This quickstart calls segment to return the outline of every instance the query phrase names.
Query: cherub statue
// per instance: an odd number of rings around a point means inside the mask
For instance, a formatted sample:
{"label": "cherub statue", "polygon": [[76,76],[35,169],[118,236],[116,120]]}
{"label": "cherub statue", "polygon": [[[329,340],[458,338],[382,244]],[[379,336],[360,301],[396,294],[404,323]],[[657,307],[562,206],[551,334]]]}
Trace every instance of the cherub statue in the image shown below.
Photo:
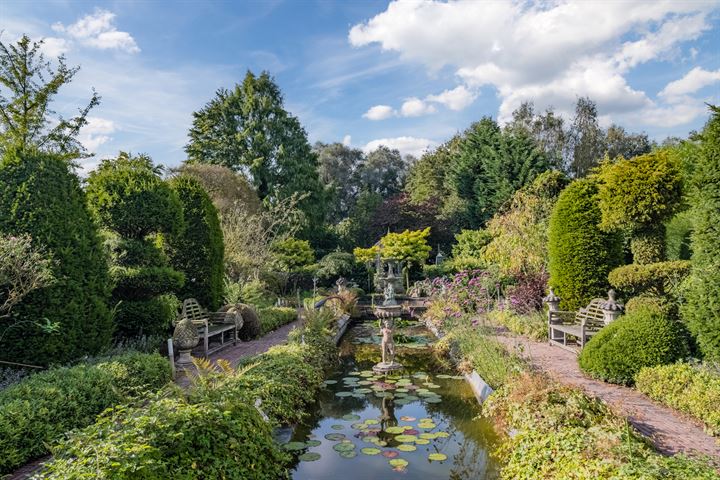
{"label": "cherub statue", "polygon": [[383,319],[381,328],[382,338],[381,344],[382,354],[382,364],[391,364],[394,362],[395,354],[395,350],[392,325],[392,319]]}

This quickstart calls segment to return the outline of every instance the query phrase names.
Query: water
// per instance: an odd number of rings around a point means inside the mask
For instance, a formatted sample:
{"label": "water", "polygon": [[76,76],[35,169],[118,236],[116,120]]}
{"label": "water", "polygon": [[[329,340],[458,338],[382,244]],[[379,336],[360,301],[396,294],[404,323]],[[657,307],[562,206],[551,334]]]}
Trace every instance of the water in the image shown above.
{"label": "water", "polygon": [[478,417],[479,407],[466,381],[447,370],[443,360],[435,357],[428,343],[435,339],[423,327],[410,325],[395,331],[397,359],[406,367],[405,371],[388,376],[375,376],[370,368],[380,360],[379,333],[374,321],[352,327],[340,344],[341,364],[330,377],[326,390],[321,393],[309,418],[296,429],[288,447],[298,458],[291,478],[298,480],[340,479],[345,480],[376,480],[400,478],[470,480],[494,479],[498,477],[498,465],[490,454],[497,440],[489,421]]}

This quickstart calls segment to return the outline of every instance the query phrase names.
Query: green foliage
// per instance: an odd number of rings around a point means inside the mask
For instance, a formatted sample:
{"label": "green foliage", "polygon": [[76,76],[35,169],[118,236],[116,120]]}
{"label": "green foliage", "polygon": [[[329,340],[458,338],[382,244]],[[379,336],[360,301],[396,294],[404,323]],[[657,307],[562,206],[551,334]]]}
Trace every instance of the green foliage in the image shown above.
{"label": "green foliage", "polygon": [[36,290],[25,297],[13,310],[15,317],[0,320],[0,331],[17,319],[37,323],[48,321],[59,323],[59,332],[47,335],[33,324],[24,324],[5,331],[0,351],[0,359],[35,364],[63,363],[87,354],[95,354],[110,343],[113,327],[107,304],[110,290],[107,269],[107,259],[96,228],[86,206],[86,201],[77,177],[71,173],[68,164],[56,156],[41,153],[19,154],[6,153],[0,162],[0,232],[11,235],[31,235],[35,243],[53,258],[52,273],[56,281],[50,286]]}
{"label": "green foliage", "polygon": [[275,302],[277,297],[270,291],[266,283],[259,279],[252,279],[242,284],[240,291],[240,299],[245,303],[259,307],[267,307],[272,306]]}
{"label": "green foliage", "polygon": [[710,369],[684,363],[644,368],[635,376],[636,388],[650,397],[664,404],[693,416],[705,423],[708,433],[716,436],[720,435],[720,389],[720,375]]}
{"label": "green foliage", "polygon": [[360,276],[358,269],[358,265],[353,254],[344,252],[331,252],[319,260],[318,265],[318,269],[316,275],[320,280],[329,281],[342,277],[348,279],[356,278]]}
{"label": "green foliage", "polygon": [[515,378],[493,394],[484,405],[484,409],[513,435],[505,437],[498,452],[503,462],[501,478],[506,480],[544,478],[588,480],[599,479],[636,480],[683,480],[691,478],[701,480],[717,480],[718,476],[713,466],[706,461],[691,459],[681,455],[667,457],[653,451],[645,439],[628,427],[626,420],[617,416],[601,401],[589,397],[577,389],[561,386],[545,377],[537,375],[524,375]]}
{"label": "green foliage", "polygon": [[561,299],[563,310],[575,310],[585,306],[591,299],[605,295],[608,288],[607,276],[610,270],[621,261],[621,243],[617,234],[602,232],[598,227],[602,215],[597,204],[597,187],[595,182],[589,179],[575,180],[561,193],[550,216],[548,236],[548,244],[550,284]]}
{"label": "green foliage", "polygon": [[690,260],[692,251],[690,241],[691,236],[694,225],[694,221],[692,215],[692,211],[686,210],[675,215],[670,221],[666,223],[666,235],[665,240],[667,260]]}
{"label": "green foliage", "polygon": [[615,268],[609,274],[608,278],[611,285],[625,298],[641,295],[651,295],[660,297],[674,293],[690,272],[690,262],[685,260],[679,260],[647,264],[631,264]]}
{"label": "green foliage", "polygon": [[119,298],[141,300],[148,300],[165,292],[174,291],[181,288],[185,280],[185,276],[181,273],[169,267],[121,267],[115,266],[110,268],[110,276],[113,282],[114,287],[113,292],[115,296]]}
{"label": "green foliage", "polygon": [[691,202],[693,215],[695,219],[695,229],[692,235],[692,273],[689,279],[686,294],[687,303],[682,312],[684,320],[691,331],[696,337],[701,351],[709,359],[720,360],[720,234],[718,228],[720,224],[720,108],[711,107],[711,118],[702,134],[701,154],[692,179],[692,191]]}
{"label": "green foliage", "polygon": [[368,154],[365,160],[358,170],[358,176],[359,184],[364,189],[370,192],[378,194],[383,198],[387,198],[401,192],[402,191],[407,165],[403,160],[398,149],[391,149],[381,144],[378,148]]}
{"label": "green foliage", "polygon": [[181,303],[177,297],[171,294],[162,294],[149,299],[133,300],[121,300],[115,312],[115,322],[117,330],[122,338],[133,338],[148,335],[166,335],[171,326],[172,322],[177,316]]}
{"label": "green foliage", "polygon": [[297,319],[297,312],[295,308],[281,307],[268,307],[259,309],[257,313],[260,319],[261,333],[263,335],[273,331],[278,328]]}
{"label": "green foliage", "polygon": [[274,261],[281,270],[289,272],[295,272],[311,264],[315,261],[315,255],[314,251],[307,240],[302,240],[290,237],[281,241],[275,242],[271,245],[271,249]]}
{"label": "green foliage", "polygon": [[182,234],[168,237],[168,247],[171,266],[185,274],[186,282],[177,294],[182,298],[195,298],[204,306],[213,310],[219,308],[223,296],[224,252],[223,236],[217,210],[200,182],[189,176],[182,175],[172,179],[170,185],[178,197],[182,206],[186,227]]}
{"label": "green foliage", "polygon": [[492,237],[486,230],[469,230],[463,229],[461,232],[455,235],[456,242],[452,248],[452,252],[453,258],[466,257],[472,257],[479,258],[481,254],[482,249],[491,241]]}
{"label": "green foliage", "polygon": [[[4,235],[0,232],[0,291],[2,295],[0,303],[0,319],[10,315],[13,307],[22,301],[24,297],[33,291],[51,285],[55,280],[52,273],[53,262],[40,246],[34,245],[30,235],[24,234],[17,236]],[[4,331],[0,331],[0,342],[3,336]]]}
{"label": "green foliage", "polygon": [[527,314],[518,314],[509,309],[502,310],[493,310],[488,313],[488,319],[491,323],[503,326],[512,332],[532,339],[538,341],[546,340],[548,335],[547,315],[543,312],[538,312]]}
{"label": "green foliage", "polygon": [[199,181],[212,200],[219,213],[223,215],[238,209],[249,212],[251,214],[256,214],[262,210],[262,202],[247,178],[241,173],[220,165],[189,163],[181,166],[178,171],[184,176],[189,176]]}
{"label": "green foliage", "polygon": [[240,339],[243,341],[248,341],[256,338],[260,336],[262,331],[259,317],[256,311],[252,306],[244,304],[236,304],[236,308],[239,310],[244,322],[242,327],[238,334]]}
{"label": "green foliage", "polygon": [[0,474],[8,473],[29,460],[47,453],[48,444],[60,438],[66,431],[91,424],[97,415],[106,408],[121,403],[136,395],[159,388],[170,380],[170,370],[167,360],[158,354],[149,355],[131,352],[123,355],[107,358],[96,364],[57,368],[35,374],[0,392]]}
{"label": "green foliage", "polygon": [[669,319],[656,309],[647,308],[636,310],[621,317],[602,329],[586,344],[579,357],[579,364],[582,370],[593,377],[609,382],[623,384],[632,384],[636,373],[642,368],[668,364],[687,357],[690,352],[686,330],[679,322]]}
{"label": "green foliage", "polygon": [[458,153],[461,137],[456,135],[450,140],[432,151],[425,153],[415,164],[410,167],[408,178],[404,190],[409,194],[411,202],[418,204],[430,201],[444,201],[448,194],[444,183],[447,167]]}
{"label": "green foliage", "polygon": [[409,264],[423,265],[429,256],[431,248],[427,243],[427,239],[430,233],[430,228],[424,228],[426,229],[413,231],[406,230],[399,233],[389,233],[380,240],[381,246],[381,256],[385,259],[393,259],[405,262]]}
{"label": "green foliage", "polygon": [[673,318],[677,318],[677,306],[670,302],[667,297],[661,297],[649,295],[641,295],[629,299],[625,305],[625,314],[634,314],[636,311],[649,309],[667,317]]}

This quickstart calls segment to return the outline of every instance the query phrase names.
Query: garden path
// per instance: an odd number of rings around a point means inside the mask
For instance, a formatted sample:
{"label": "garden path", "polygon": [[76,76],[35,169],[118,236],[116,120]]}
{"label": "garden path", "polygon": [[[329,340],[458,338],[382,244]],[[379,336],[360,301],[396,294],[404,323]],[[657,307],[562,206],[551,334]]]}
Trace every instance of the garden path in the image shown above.
{"label": "garden path", "polygon": [[638,431],[650,439],[661,453],[669,455],[679,453],[708,455],[716,459],[720,465],[720,446],[713,437],[705,433],[700,423],[676,411],[658,404],[637,390],[588,378],[579,369],[576,354],[545,342],[537,342],[524,337],[516,336],[506,331],[501,331],[494,337],[511,351],[518,353],[529,361],[534,367],[546,372],[561,383],[580,388],[590,395],[606,402],[615,411],[626,418]]}

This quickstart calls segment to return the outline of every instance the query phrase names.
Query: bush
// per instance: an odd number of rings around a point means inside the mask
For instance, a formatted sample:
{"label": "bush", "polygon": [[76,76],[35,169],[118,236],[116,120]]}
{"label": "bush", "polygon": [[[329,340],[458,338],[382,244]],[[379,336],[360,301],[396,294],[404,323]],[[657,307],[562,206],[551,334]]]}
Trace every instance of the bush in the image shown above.
{"label": "bush", "polygon": [[618,264],[621,258],[621,245],[619,237],[615,234],[603,232],[598,227],[601,217],[597,201],[597,185],[592,179],[575,180],[561,193],[550,217],[549,232],[549,261],[550,285],[562,300],[561,307],[565,310],[576,310],[587,305],[591,299],[605,296],[608,289],[607,275],[612,268]]}
{"label": "bush", "polygon": [[661,262],[647,264],[630,264],[613,269],[608,276],[609,282],[623,296],[627,298],[640,295],[664,296],[675,291],[690,272],[690,262],[685,260]]}
{"label": "bush", "polygon": [[711,118],[702,136],[700,161],[696,167],[692,181],[693,187],[691,201],[693,215],[696,220],[695,229],[692,235],[692,273],[688,280],[686,295],[687,303],[682,312],[683,319],[696,337],[700,349],[707,359],[720,360],[720,233],[718,227],[720,223],[720,108],[712,107]]}
{"label": "bush", "polygon": [[281,307],[268,307],[257,310],[258,315],[260,320],[261,334],[264,335],[280,327],[297,319],[297,312],[295,308]]}
{"label": "bush", "polygon": [[191,177],[183,175],[173,178],[170,182],[170,186],[177,195],[182,206],[186,228],[181,235],[168,237],[168,249],[171,265],[177,270],[185,274],[186,283],[177,293],[182,298],[195,298],[202,305],[212,310],[219,308],[223,298],[224,252],[223,236],[218,213],[209,196],[199,181]]}
{"label": "bush", "polygon": [[700,366],[695,366],[685,363],[644,368],[635,376],[636,388],[654,399],[664,404],[693,416],[706,424],[708,432],[712,435],[720,435],[720,375]]}
{"label": "bush", "polygon": [[331,252],[319,260],[318,265],[318,269],[315,275],[321,280],[327,282],[342,277],[348,279],[355,279],[364,280],[364,276],[360,265],[358,265],[353,254],[344,252]]}
{"label": "bush", "polygon": [[676,306],[672,304],[664,297],[646,295],[631,298],[625,305],[625,314],[633,314],[638,311],[649,309],[659,314],[673,318],[675,318],[677,314],[677,310]]}
{"label": "bush", "polygon": [[579,364],[582,370],[593,377],[609,382],[629,385],[633,383],[635,375],[644,367],[652,367],[671,363],[687,357],[690,352],[686,330],[679,322],[669,319],[656,310],[646,308],[637,310],[621,317],[602,329],[586,344],[579,357]]}
{"label": "bush", "polygon": [[135,353],[109,358],[94,365],[85,364],[72,367],[58,368],[35,374],[0,392],[0,473],[8,473],[29,460],[47,453],[48,444],[60,438],[66,431],[91,424],[99,413],[109,407],[128,400],[131,396],[159,388],[170,380],[170,369],[167,359],[157,354],[150,355]]}
{"label": "bush", "polygon": [[278,268],[283,271],[289,272],[293,272],[313,263],[315,260],[315,253],[308,240],[302,240],[290,237],[283,240],[274,242],[271,246],[273,260]]}
{"label": "bush", "polygon": [[243,302],[260,308],[269,307],[275,304],[277,296],[270,292],[266,283],[258,279],[254,279],[244,283],[241,288],[240,295]]}
{"label": "bush", "polygon": [[665,240],[666,250],[666,255],[668,260],[690,260],[692,251],[691,248],[691,236],[694,225],[694,221],[691,210],[686,210],[674,216],[666,225],[666,236]]}
{"label": "bush", "polygon": [[242,328],[238,333],[239,337],[242,341],[248,341],[260,336],[262,331],[260,320],[255,310],[252,306],[244,304],[237,304],[236,306],[239,310],[244,322]]}
{"label": "bush", "polygon": [[520,274],[516,276],[516,284],[506,288],[506,297],[510,308],[516,313],[522,315],[527,315],[542,309],[543,305],[542,300],[547,289],[548,276],[546,272],[542,271],[536,273]]}
{"label": "bush", "polygon": [[[30,234],[37,245],[42,247],[53,260],[52,271],[55,281],[51,286],[31,292],[14,310],[15,318],[0,319],[0,331],[4,331],[0,359],[35,364],[64,363],[84,355],[95,354],[109,345],[113,330],[112,320],[107,306],[110,290],[106,257],[95,225],[86,207],[86,200],[77,176],[71,173],[67,162],[53,155],[36,153],[20,155],[6,152],[0,163],[0,232],[12,235]],[[4,330],[16,320],[43,323],[47,320],[58,323],[60,327],[56,333],[47,334],[32,324],[24,323],[22,328],[16,327]]]}
{"label": "bush", "polygon": [[115,321],[118,331],[123,335],[123,339],[137,338],[139,337],[166,334],[171,326],[173,320],[177,317],[181,303],[174,295],[167,294],[144,300],[124,300],[117,309],[115,315]]}
{"label": "bush", "polygon": [[525,336],[538,341],[547,340],[548,332],[547,317],[544,312],[537,312],[526,314],[516,314],[510,310],[506,309],[504,310],[493,310],[488,313],[488,319],[491,323],[504,326],[513,333]]}

